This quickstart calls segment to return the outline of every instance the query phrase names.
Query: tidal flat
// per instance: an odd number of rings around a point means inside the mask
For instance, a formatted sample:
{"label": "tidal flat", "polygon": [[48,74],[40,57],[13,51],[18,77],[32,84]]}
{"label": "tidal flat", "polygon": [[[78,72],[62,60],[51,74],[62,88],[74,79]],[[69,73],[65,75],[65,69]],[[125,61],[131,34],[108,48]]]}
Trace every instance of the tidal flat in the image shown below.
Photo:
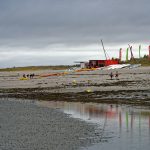
{"label": "tidal flat", "polygon": [[[102,70],[83,72],[69,72],[65,75],[55,76],[51,76],[41,77],[44,75],[49,75],[54,73],[54,70],[44,70],[32,72],[25,72],[21,71],[19,72],[0,72],[0,97],[6,97],[27,99],[44,100],[51,101],[55,100],[56,101],[69,101],[76,102],[74,101],[87,102],[110,103],[128,104],[141,105],[150,105],[150,67],[140,67],[138,68],[130,69],[126,68],[114,70]],[[36,76],[32,79],[24,80],[20,80],[23,74],[28,74],[33,72]],[[114,73],[114,77],[117,70],[120,76],[116,79],[115,77],[111,80],[109,76],[110,72]],[[64,72],[64,70],[62,71],[60,70],[59,72]]]}
{"label": "tidal flat", "polygon": [[[109,149],[113,146],[115,150],[124,149],[137,149],[139,150],[144,146],[146,150],[149,148],[150,126],[150,67],[138,67],[140,68],[128,69],[126,68],[117,70],[119,74],[119,78],[117,80],[114,76],[112,81],[109,76],[111,71],[115,75],[116,70],[102,70],[86,72],[68,72],[68,74],[59,76],[52,76],[42,77],[42,75],[53,74],[55,70],[40,70],[32,72],[27,71],[11,72],[0,72],[0,142],[0,149],[11,150],[46,149],[52,149],[57,150],[62,149],[66,150],[87,149],[91,150],[104,149]],[[21,80],[23,74],[29,74],[34,72],[35,76],[33,79]]]}

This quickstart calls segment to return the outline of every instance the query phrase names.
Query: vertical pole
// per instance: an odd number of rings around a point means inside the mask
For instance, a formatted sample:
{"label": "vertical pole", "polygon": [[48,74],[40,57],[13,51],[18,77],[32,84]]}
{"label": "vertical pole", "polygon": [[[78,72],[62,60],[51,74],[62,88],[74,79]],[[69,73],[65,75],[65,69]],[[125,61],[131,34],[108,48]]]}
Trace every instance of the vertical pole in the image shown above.
{"label": "vertical pole", "polygon": [[131,55],[131,60],[135,59],[134,58],[132,50],[132,45],[131,47],[128,43]]}
{"label": "vertical pole", "polygon": [[126,53],[126,61],[128,61],[128,54],[129,48],[127,48]]}
{"label": "vertical pole", "polygon": [[141,58],[141,45],[139,45],[139,58]]}
{"label": "vertical pole", "polygon": [[131,54],[131,58],[133,61],[134,58],[132,49],[132,45],[130,48]]}
{"label": "vertical pole", "polygon": [[149,60],[150,58],[150,44],[149,46]]}
{"label": "vertical pole", "polygon": [[104,45],[102,39],[101,41],[102,45],[105,56],[105,57],[107,61],[106,49],[105,51]]}
{"label": "vertical pole", "polygon": [[122,48],[120,48],[119,53],[119,59],[121,62],[122,58]]}

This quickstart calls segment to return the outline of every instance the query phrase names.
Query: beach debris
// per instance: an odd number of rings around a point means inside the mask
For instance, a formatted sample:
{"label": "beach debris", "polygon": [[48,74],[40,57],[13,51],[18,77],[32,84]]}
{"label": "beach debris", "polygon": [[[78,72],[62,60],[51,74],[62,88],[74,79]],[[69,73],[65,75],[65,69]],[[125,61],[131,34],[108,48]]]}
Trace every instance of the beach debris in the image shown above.
{"label": "beach debris", "polygon": [[21,80],[28,80],[30,79],[26,77],[22,77],[22,78],[19,79]]}
{"label": "beach debris", "polygon": [[94,71],[98,69],[96,68],[92,68],[88,69],[90,68],[87,68],[83,69],[75,70],[75,72],[79,72],[88,71]]}
{"label": "beach debris", "polygon": [[72,67],[68,69],[67,68],[67,73],[69,71],[70,72],[74,72],[76,70],[82,69],[79,67]]}
{"label": "beach debris", "polygon": [[88,80],[88,84],[89,84],[93,81],[90,80]]}
{"label": "beach debris", "polygon": [[87,89],[86,92],[89,93],[93,91],[91,89]]}
{"label": "beach debris", "polygon": [[77,85],[77,81],[75,80],[73,80],[72,83],[73,85]]}
{"label": "beach debris", "polygon": [[40,77],[44,77],[55,76],[60,76],[67,75],[69,73],[65,71],[66,72],[54,73],[46,74],[40,75]]}
{"label": "beach debris", "polygon": [[130,65],[129,68],[131,69],[136,68],[141,66],[141,64],[132,64],[134,65]]}

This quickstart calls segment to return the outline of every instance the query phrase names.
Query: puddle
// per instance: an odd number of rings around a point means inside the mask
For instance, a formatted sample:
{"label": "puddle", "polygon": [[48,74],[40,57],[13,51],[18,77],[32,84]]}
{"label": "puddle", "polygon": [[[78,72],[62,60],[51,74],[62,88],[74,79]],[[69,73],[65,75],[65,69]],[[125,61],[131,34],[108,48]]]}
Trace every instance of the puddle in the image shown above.
{"label": "puddle", "polygon": [[107,142],[96,144],[90,147],[86,148],[86,149],[90,150],[94,150],[101,149],[106,150],[110,149],[117,150],[135,150],[140,150],[144,148],[144,150],[149,150],[150,142],[150,109],[142,107],[138,107],[123,105],[100,104],[98,103],[87,103],[59,102],[49,101],[51,102],[45,101],[36,101],[37,105],[43,106],[46,107],[59,109],[65,113],[71,115],[71,117],[78,118],[97,125],[102,129],[103,129],[104,134],[106,133],[110,133],[112,137]]}

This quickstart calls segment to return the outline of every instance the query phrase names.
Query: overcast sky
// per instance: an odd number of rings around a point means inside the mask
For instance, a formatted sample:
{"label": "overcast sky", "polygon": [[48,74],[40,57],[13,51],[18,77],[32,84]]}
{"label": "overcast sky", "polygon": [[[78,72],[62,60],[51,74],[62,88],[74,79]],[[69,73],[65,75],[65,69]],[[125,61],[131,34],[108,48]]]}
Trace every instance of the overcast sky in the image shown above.
{"label": "overcast sky", "polygon": [[103,39],[107,53],[112,57],[118,57],[118,52],[121,47],[123,48],[123,54],[125,57],[125,50],[129,44],[133,45],[133,52],[136,58],[138,55],[138,47],[140,43],[142,46],[142,55],[148,54],[148,45],[150,45],[150,0],[0,0],[0,67],[26,66],[37,65],[47,65],[72,64],[76,61],[82,61],[92,59],[105,59],[100,40]]}

